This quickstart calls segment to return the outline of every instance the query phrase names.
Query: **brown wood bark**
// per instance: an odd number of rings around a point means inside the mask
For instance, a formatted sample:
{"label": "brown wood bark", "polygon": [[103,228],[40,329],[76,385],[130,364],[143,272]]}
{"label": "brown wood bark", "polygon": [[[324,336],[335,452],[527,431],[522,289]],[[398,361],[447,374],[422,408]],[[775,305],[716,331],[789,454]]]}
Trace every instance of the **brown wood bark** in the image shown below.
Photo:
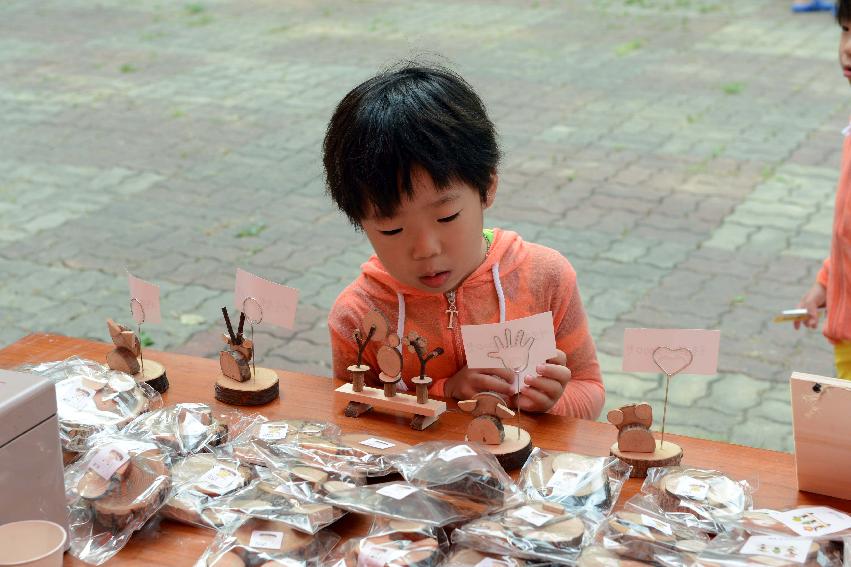
{"label": "brown wood bark", "polygon": [[504,441],[504,428],[502,422],[497,417],[490,415],[481,415],[473,419],[467,429],[467,439],[472,442],[481,443],[487,445],[498,445]]}

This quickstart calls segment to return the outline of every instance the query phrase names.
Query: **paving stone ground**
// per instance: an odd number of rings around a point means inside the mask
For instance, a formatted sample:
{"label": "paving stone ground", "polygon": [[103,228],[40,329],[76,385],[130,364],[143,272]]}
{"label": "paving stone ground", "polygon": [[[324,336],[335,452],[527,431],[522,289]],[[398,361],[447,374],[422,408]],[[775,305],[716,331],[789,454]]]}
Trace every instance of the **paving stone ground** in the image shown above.
{"label": "paving stone ground", "polygon": [[146,329],[155,347],[212,357],[218,348],[218,309],[230,301],[236,265],[302,290],[295,331],[258,329],[259,357],[265,365],[329,374],[326,314],[336,295],[357,273],[370,248],[324,198],[319,146],[333,106],[351,87],[400,57],[432,58],[454,66],[479,90],[496,122],[505,154],[497,203],[487,214],[487,224],[516,230],[527,239],[555,247],[574,262],[609,390],[606,409],[641,398],[660,406],[664,386],[659,376],[624,374],[619,370],[623,328],[634,326],[718,328],[723,332],[720,372],[715,377],[679,376],[671,387],[668,431],[789,451],[792,445],[788,379],[791,370],[832,374],[832,351],[819,332],[798,332],[769,322],[775,311],[796,305],[827,252],[848,92],[835,60],[839,29],[827,14],[791,15],[786,0],[641,0],[497,1],[438,0],[429,2],[205,0],[199,2],[91,0],[13,0],[0,3],[0,329],[0,346],[37,330],[107,340],[104,320],[127,311],[125,269],[162,285],[164,322]]}

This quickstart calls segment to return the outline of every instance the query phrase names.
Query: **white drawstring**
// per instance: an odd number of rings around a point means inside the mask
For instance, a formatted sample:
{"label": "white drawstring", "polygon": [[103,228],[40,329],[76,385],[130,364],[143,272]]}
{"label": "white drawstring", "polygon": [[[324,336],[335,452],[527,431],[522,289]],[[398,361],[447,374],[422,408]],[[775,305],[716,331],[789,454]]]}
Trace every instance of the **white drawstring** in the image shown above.
{"label": "white drawstring", "polygon": [[850,134],[851,136],[851,123],[850,123],[840,132],[844,135],[842,136],[848,137]]}
{"label": "white drawstring", "polygon": [[[397,335],[399,339],[399,343],[396,348],[403,356],[403,350],[402,352],[403,345],[402,341],[404,332],[405,314],[405,302],[403,294],[397,291],[398,312],[397,327]],[[397,384],[397,390],[404,392],[408,391],[408,388],[404,380],[400,380]]]}
{"label": "white drawstring", "polygon": [[499,276],[499,262],[497,262],[493,265],[492,270],[493,278],[498,300],[499,308],[499,322],[501,323],[505,322],[506,313],[504,293]]}

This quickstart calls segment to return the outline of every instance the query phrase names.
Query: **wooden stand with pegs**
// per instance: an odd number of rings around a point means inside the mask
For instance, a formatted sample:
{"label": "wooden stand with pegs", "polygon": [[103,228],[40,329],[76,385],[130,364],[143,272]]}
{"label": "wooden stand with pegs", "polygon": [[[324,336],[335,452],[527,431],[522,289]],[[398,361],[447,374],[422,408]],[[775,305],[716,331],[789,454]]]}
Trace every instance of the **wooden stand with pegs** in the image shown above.
{"label": "wooden stand with pegs", "polygon": [[238,331],[234,333],[226,306],[222,308],[228,333],[222,336],[226,346],[220,353],[220,362],[221,374],[215,383],[215,399],[228,404],[250,406],[261,405],[271,402],[279,396],[279,379],[275,371],[267,368],[258,368],[253,365],[254,353],[254,341],[244,338],[243,331],[246,317],[244,312],[241,313]]}
{"label": "wooden stand with pegs", "polygon": [[495,392],[480,392],[471,399],[457,402],[459,409],[474,416],[467,429],[466,441],[483,444],[485,449],[492,453],[506,470],[513,470],[521,467],[525,462],[533,448],[530,435],[526,430],[510,425],[504,425],[502,419],[510,418],[515,416],[515,412],[505,406],[503,398]]}
{"label": "wooden stand with pegs", "polygon": [[[365,315],[361,329],[368,329],[367,334],[358,329],[353,333],[358,346],[358,361],[348,369],[352,377],[352,383],[343,384],[335,390],[335,396],[349,402],[343,413],[348,417],[358,417],[374,408],[400,413],[412,414],[411,427],[416,430],[422,430],[434,423],[446,409],[445,402],[428,399],[428,385],[433,380],[424,374],[427,362],[443,353],[443,349],[439,347],[426,354],[426,340],[415,333],[411,333],[403,340],[410,351],[416,354],[420,362],[420,376],[414,379],[417,389],[417,396],[398,392],[398,385],[401,381],[402,357],[399,351],[400,341],[397,335],[389,332],[389,327],[384,316],[379,312],[374,310]],[[369,339],[382,343],[377,354],[378,365],[380,370],[379,379],[383,384],[383,389],[364,386],[365,376],[370,367],[362,364],[362,356]]]}
{"label": "wooden stand with pegs", "polygon": [[109,319],[107,325],[113,343],[116,348],[107,354],[106,361],[110,369],[132,375],[136,381],[146,383],[160,393],[164,393],[168,389],[169,385],[164,366],[155,360],[143,358],[140,338],[132,330]]}

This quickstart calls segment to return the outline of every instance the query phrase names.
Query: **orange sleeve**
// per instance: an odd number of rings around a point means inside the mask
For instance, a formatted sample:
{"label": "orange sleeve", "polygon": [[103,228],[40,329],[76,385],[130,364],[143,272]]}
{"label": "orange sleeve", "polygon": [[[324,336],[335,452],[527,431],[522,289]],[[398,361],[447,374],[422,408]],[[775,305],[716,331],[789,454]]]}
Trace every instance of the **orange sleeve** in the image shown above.
{"label": "orange sleeve", "polygon": [[824,261],[822,266],[817,275],[816,279],[817,283],[821,284],[826,289],[828,285],[828,280],[830,263],[830,259],[828,256]]}
{"label": "orange sleeve", "polygon": [[605,392],[595,346],[589,330],[587,318],[580,296],[575,271],[567,261],[562,274],[562,296],[556,298],[553,311],[557,348],[566,354],[567,366],[571,371],[571,380],[567,385],[562,396],[547,413],[570,416],[593,420],[599,416],[605,401]]}

